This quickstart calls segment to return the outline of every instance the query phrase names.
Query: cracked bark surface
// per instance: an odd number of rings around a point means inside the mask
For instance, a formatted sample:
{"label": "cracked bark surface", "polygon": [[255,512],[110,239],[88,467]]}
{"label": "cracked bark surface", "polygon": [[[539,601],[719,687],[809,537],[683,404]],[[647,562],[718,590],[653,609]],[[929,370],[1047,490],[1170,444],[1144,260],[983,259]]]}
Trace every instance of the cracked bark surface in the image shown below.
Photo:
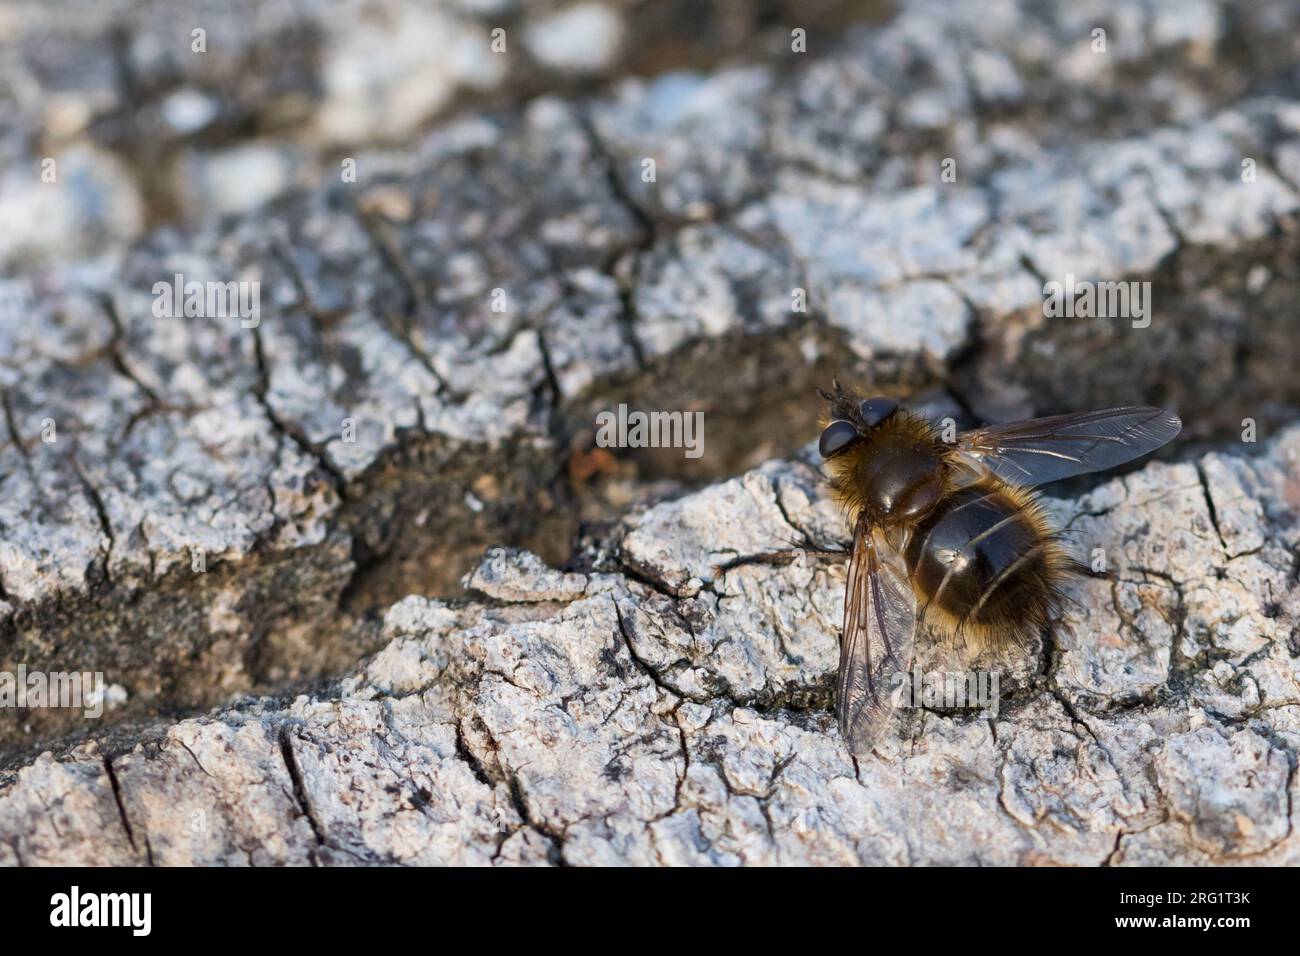
{"label": "cracked bark surface", "polygon": [[[1300,533],[1300,430],[1292,428],[1252,458],[1209,454],[1196,463],[1152,464],[1073,499],[1049,499],[1049,508],[1085,550],[1106,549],[1108,573],[1073,583],[1068,608],[1049,640],[1011,662],[996,717],[938,709],[906,710],[873,754],[854,761],[838,737],[828,708],[844,574],[842,563],[743,564],[719,575],[718,563],[780,547],[791,538],[837,539],[839,517],[808,454],[780,460],[628,518],[609,568],[561,573],[523,551],[493,550],[466,582],[475,596],[456,603],[412,595],[388,609],[382,630],[387,643],[330,691],[281,702],[263,699],[174,725],[155,738],[108,756],[89,742],[58,758],[48,753],[19,771],[0,793],[0,860],[16,863],[488,864],[1015,863],[1104,864],[1300,863],[1294,805],[1300,725],[1299,595],[1294,556]],[[961,659],[944,646],[922,646],[917,663],[938,671]]]}
{"label": "cracked bark surface", "polygon": [[[629,79],[594,91],[525,62],[497,79],[502,98],[435,103],[397,129],[355,128],[359,182],[332,184],[335,141],[285,132],[357,119],[318,81],[341,50],[318,6],[242,25],[203,68],[109,45],[95,25],[6,47],[0,68],[27,79],[3,140],[9,158],[35,164],[31,134],[61,101],[46,78],[74,60],[82,93],[121,69],[97,123],[68,132],[104,180],[122,186],[149,157],[94,164],[180,89],[218,90],[222,150],[253,127],[327,171],[264,206],[219,221],[146,195],[148,214],[33,251],[0,246],[0,261],[31,278],[30,309],[0,315],[0,669],[101,670],[127,700],[94,725],[57,711],[0,711],[0,862],[209,862],[1162,862],[1293,861],[1296,683],[1295,460],[1300,403],[1293,304],[1300,293],[1300,100],[1293,69],[1294,4],[980,5],[979,11],[908,1],[801,57],[766,56],[756,43],[736,67]],[[1009,701],[997,720],[915,713],[875,760],[852,763],[827,719],[843,573],[833,565],[710,572],[714,560],[841,534],[799,449],[815,426],[810,391],[835,369],[969,423],[1131,402],[1168,403],[1185,419],[1182,460],[1062,491],[1061,515],[1112,557],[1107,579],[1080,584],[1063,626],[1003,681]],[[708,455],[694,463],[660,451],[627,456],[604,483],[582,477],[595,411],[618,405],[705,411]],[[1152,282],[1153,324],[1043,318],[1042,282],[1066,275]],[[152,286],[179,271],[188,279],[262,282],[262,323],[154,318]],[[286,28],[311,39],[276,85],[245,80]],[[198,133],[161,138],[167,159],[215,157]],[[1273,437],[1258,456],[1231,455],[1245,416]],[[1112,50],[1093,55],[1088,30],[1105,25]],[[938,180],[943,158],[957,157],[957,182]],[[658,182],[641,181],[642,158],[657,158]],[[142,32],[180,28],[150,13]],[[791,311],[793,289],[807,290],[808,311]],[[310,113],[283,112],[305,90]]]}

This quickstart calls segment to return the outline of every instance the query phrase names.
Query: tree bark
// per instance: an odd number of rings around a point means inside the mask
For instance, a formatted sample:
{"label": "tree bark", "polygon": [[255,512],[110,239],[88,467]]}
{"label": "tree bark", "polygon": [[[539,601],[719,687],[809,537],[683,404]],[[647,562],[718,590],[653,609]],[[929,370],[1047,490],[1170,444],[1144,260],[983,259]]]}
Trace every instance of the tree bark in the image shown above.
{"label": "tree bark", "polygon": [[[355,133],[395,149],[357,151],[357,181],[339,181],[330,138],[285,137],[318,172],[312,185],[217,222],[144,196],[145,216],[43,251],[0,245],[4,265],[28,278],[22,310],[1,310],[0,670],[101,671],[110,688],[101,720],[67,709],[0,710],[0,862],[306,863],[1297,862],[1293,820],[1300,684],[1296,664],[1300,343],[1293,331],[1300,276],[1300,96],[1288,71],[1299,12],[1290,4],[1203,4],[1196,18],[1136,7],[1101,52],[1064,5],[963,10],[913,1],[804,55],[767,55],[758,26],[738,66],[619,83],[585,96],[545,70],[500,80],[502,92],[554,91],[501,109],[449,98],[436,125]],[[997,717],[941,708],[907,711],[873,757],[853,761],[829,719],[843,573],[835,563],[745,564],[720,578],[713,565],[803,540],[838,542],[844,534],[807,451],[819,409],[811,391],[836,372],[964,424],[1136,402],[1167,403],[1185,419],[1184,439],[1138,471],[1058,489],[1052,506],[1102,576],[1073,584],[1063,622],[1005,672]],[[663,449],[614,457],[592,448],[594,414],[618,406],[704,412],[704,457]],[[143,74],[84,136],[135,174],[149,162],[111,133],[196,78],[185,69]],[[159,317],[154,284],[184,280],[259,283],[258,317]],[[1136,282],[1147,308],[1116,318],[1047,315],[1050,282]],[[234,81],[263,49],[251,40],[213,82],[248,118],[280,115],[271,92]],[[300,126],[344,123],[348,106],[322,94]],[[108,39],[90,30],[52,43],[64,59]],[[163,152],[217,156],[180,136]],[[927,648],[923,667],[952,666],[950,651]],[[347,56],[320,26],[320,55]],[[180,225],[123,241],[175,213]]]}

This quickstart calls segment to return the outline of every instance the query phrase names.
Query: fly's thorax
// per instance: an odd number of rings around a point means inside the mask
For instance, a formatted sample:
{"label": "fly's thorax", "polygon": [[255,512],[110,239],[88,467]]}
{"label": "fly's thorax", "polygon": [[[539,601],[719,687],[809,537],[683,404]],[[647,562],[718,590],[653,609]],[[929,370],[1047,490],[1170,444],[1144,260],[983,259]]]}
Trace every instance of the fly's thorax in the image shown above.
{"label": "fly's thorax", "polygon": [[949,490],[948,452],[928,422],[909,413],[899,412],[833,464],[836,491],[843,502],[857,512],[864,514],[873,526],[883,528],[916,522],[935,509]]}

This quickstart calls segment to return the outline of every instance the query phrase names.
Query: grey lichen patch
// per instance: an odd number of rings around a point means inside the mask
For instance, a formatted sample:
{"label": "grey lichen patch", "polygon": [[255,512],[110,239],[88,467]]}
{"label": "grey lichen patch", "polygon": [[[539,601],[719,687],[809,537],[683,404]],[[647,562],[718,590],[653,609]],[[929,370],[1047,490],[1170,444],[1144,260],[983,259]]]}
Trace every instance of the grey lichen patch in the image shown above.
{"label": "grey lichen patch", "polygon": [[[518,6],[426,5],[390,0],[363,0],[342,17],[334,0],[238,0],[170,8],[143,1],[74,4],[75,16],[55,17],[38,2],[16,3],[0,59],[0,88],[4,109],[0,141],[7,172],[0,180],[0,214],[17,228],[0,237],[0,261],[9,266],[71,261],[117,250],[153,225],[178,222],[193,225],[256,209],[291,190],[339,176],[339,156],[381,150],[419,137],[433,120],[496,102],[509,104],[627,72],[644,73],[709,65],[725,55],[766,45],[774,29],[767,12],[709,4],[699,11],[709,25],[707,36],[682,36],[679,17],[620,1]],[[800,22],[817,31],[868,11],[842,1],[799,13]],[[57,159],[60,188],[51,188],[37,176],[46,158]],[[444,55],[430,57],[430,36],[439,37]]]}
{"label": "grey lichen patch", "polygon": [[1293,768],[1294,754],[1274,748],[1268,740],[1248,728],[1226,733],[1220,728],[1202,726],[1170,739],[1155,762],[1159,784],[1167,799],[1172,820],[1187,827],[1187,839],[1193,846],[1212,857],[1248,857],[1271,851],[1290,833],[1288,784]]}
{"label": "grey lichen patch", "polygon": [[[279,737],[282,731],[278,723],[252,719],[235,722],[190,721],[174,726],[160,742],[141,747],[112,761],[124,823],[129,823],[138,846],[152,865],[210,865],[241,857],[244,865],[308,864],[313,850],[310,827],[295,798],[292,770],[285,762]],[[247,789],[251,781],[258,782],[254,792]]]}
{"label": "grey lichen patch", "polygon": [[47,754],[20,770],[0,813],[6,837],[0,841],[0,862],[11,866],[34,865],[104,865],[142,862],[141,853],[117,803],[109,767],[92,744],[76,753],[76,760],[56,762]]}
{"label": "grey lichen patch", "polygon": [[546,566],[540,558],[530,552],[501,548],[490,549],[479,566],[464,580],[467,589],[501,601],[512,602],[571,601],[581,596],[587,587],[585,575],[557,572]]}

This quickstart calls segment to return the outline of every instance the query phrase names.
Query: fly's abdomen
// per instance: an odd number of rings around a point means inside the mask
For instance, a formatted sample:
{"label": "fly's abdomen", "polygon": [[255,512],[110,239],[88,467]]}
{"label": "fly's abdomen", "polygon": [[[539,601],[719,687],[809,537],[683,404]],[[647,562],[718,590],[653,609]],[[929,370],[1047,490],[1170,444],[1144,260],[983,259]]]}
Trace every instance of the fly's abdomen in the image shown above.
{"label": "fly's abdomen", "polygon": [[1045,621],[1053,601],[1060,554],[1042,513],[1029,494],[995,481],[963,488],[949,495],[913,532],[905,554],[912,583],[931,620],[965,635],[991,639],[1001,636],[1016,639],[1026,636]]}

